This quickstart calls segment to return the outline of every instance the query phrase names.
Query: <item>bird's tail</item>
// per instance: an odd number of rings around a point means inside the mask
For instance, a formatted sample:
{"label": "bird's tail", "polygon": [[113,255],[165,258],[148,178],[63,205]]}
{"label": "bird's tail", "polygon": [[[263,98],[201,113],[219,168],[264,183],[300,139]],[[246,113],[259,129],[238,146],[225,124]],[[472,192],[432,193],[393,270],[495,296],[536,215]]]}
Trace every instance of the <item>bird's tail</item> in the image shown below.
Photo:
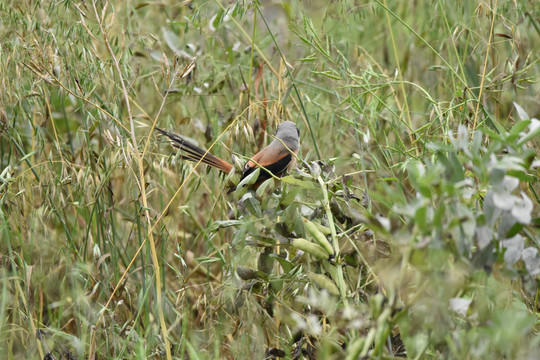
{"label": "bird's tail", "polygon": [[201,161],[203,163],[228,173],[233,169],[233,165],[213,155],[191,143],[184,139],[178,135],[171,133],[156,127],[156,130],[170,139],[173,146],[178,149],[182,152],[182,157],[187,160],[197,162]]}

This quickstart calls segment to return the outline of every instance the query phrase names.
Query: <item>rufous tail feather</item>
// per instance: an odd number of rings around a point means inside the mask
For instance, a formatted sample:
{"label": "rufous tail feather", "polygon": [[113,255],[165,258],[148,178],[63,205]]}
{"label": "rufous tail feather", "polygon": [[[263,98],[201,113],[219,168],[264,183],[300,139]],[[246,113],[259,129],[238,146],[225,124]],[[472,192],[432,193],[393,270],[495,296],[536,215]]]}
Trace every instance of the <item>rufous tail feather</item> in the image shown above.
{"label": "rufous tail feather", "polygon": [[156,127],[156,130],[170,139],[173,146],[178,149],[182,152],[182,157],[187,160],[195,162],[201,161],[203,163],[228,173],[233,169],[233,165],[213,155],[191,143],[179,136]]}

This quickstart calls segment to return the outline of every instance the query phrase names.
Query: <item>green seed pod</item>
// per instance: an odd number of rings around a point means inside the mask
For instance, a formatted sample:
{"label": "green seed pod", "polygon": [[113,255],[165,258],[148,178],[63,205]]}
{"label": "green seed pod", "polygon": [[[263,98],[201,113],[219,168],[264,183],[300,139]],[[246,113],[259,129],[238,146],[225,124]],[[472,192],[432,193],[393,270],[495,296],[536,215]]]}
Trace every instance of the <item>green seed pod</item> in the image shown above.
{"label": "green seed pod", "polygon": [[313,223],[317,228],[317,229],[325,235],[331,235],[332,232],[330,228],[316,222],[313,222]]}
{"label": "green seed pod", "polygon": [[291,244],[298,249],[317,257],[321,259],[328,259],[329,255],[323,247],[317,244],[305,239],[301,238],[296,239],[292,240]]}
{"label": "green seed pod", "polygon": [[247,267],[237,266],[236,272],[241,279],[247,281],[247,280],[251,280],[257,278],[256,271]]}
{"label": "green seed pod", "polygon": [[316,284],[320,287],[327,290],[329,292],[334,295],[339,295],[339,291],[335,283],[330,279],[324,275],[311,272],[307,272],[307,276]]}
{"label": "green seed pod", "polygon": [[325,235],[320,231],[314,223],[304,218],[302,218],[307,234],[311,235],[317,243],[321,245],[328,253],[329,255],[333,255],[335,252],[332,246],[328,240],[327,240]]}

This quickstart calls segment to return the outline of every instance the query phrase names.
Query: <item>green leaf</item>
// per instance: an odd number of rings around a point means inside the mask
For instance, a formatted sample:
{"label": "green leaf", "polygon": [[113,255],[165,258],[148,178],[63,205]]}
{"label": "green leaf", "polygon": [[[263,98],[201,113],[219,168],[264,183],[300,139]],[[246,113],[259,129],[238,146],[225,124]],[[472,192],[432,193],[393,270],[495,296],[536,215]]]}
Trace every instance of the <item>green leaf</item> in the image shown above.
{"label": "green leaf", "polygon": [[524,145],[526,142],[534,138],[538,138],[538,137],[540,134],[540,127],[537,127],[536,129],[530,132],[518,141],[517,145],[520,146]]}
{"label": "green leaf", "polygon": [[284,206],[287,206],[291,204],[294,200],[300,191],[302,189],[295,187],[294,187],[283,191],[284,192],[280,203]]}
{"label": "green leaf", "polygon": [[453,182],[458,182],[464,180],[465,176],[465,174],[462,163],[459,160],[457,156],[454,152],[450,152],[450,158],[449,158],[452,168],[452,173],[451,178]]}
{"label": "green leaf", "polygon": [[507,232],[505,236],[505,237],[510,238],[515,236],[519,233],[520,233],[524,226],[524,225],[518,222],[516,222]]}
{"label": "green leaf", "polygon": [[165,40],[166,43],[173,52],[177,53],[181,53],[181,49],[180,51],[181,46],[180,44],[182,43],[179,37],[173,32],[167,29],[163,30],[163,36]]}
{"label": "green leaf", "polygon": [[517,102],[513,102],[515,108],[519,118],[522,120],[526,120],[531,118],[529,116],[526,112]]}
{"label": "green leaf", "polygon": [[411,183],[417,191],[421,193],[425,198],[431,198],[431,192],[428,186],[422,182],[425,175],[425,168],[423,164],[416,162],[412,162],[407,165],[409,175],[409,179]]}
{"label": "green leaf", "polygon": [[530,120],[522,120],[524,121],[520,121],[515,124],[514,125],[510,131],[510,132],[506,138],[506,142],[509,143],[513,143],[518,138],[520,134],[531,122]]}
{"label": "green leaf", "polygon": [[416,223],[420,229],[420,230],[425,231],[427,230],[427,207],[423,206],[418,209],[417,210],[414,217]]}
{"label": "green leaf", "polygon": [[533,175],[525,173],[524,171],[516,170],[508,170],[507,175],[515,177],[522,181],[527,182],[534,183],[538,181],[537,177]]}
{"label": "green leaf", "polygon": [[264,273],[269,275],[272,271],[274,258],[270,255],[274,254],[272,252],[273,247],[265,247],[263,251],[259,254],[258,265],[258,270]]}
{"label": "green leaf", "polygon": [[256,198],[251,195],[253,193],[248,193],[246,197],[244,199],[244,205],[249,212],[253,215],[259,218],[262,216],[262,210],[259,202]]}
{"label": "green leaf", "polygon": [[240,181],[240,182],[237,186],[237,188],[241,188],[245,186],[254,184],[260,173],[261,169],[259,168],[257,168],[250,174]]}
{"label": "green leaf", "polygon": [[227,220],[223,221],[217,221],[213,222],[211,226],[209,228],[210,231],[215,231],[221,228],[225,228],[242,224],[242,222],[237,220]]}
{"label": "green leaf", "polygon": [[273,178],[269,178],[263,182],[259,185],[256,191],[256,194],[258,198],[263,198],[261,197],[266,196],[270,195],[273,190],[273,186],[274,180]]}
{"label": "green leaf", "polygon": [[312,190],[316,188],[316,185],[312,182],[298,179],[291,176],[286,176],[282,178],[281,179],[282,182],[308,190]]}
{"label": "green leaf", "polygon": [[463,167],[459,160],[454,152],[449,152],[449,159],[443,152],[437,152],[437,156],[439,160],[444,166],[446,175],[451,182],[455,183],[463,180],[465,176],[464,173]]}
{"label": "green leaf", "polygon": [[298,59],[298,61],[307,62],[317,60],[317,56],[316,54],[312,54],[308,56],[300,59]]}
{"label": "green leaf", "polygon": [[289,261],[281,257],[276,254],[271,254],[270,257],[274,258],[281,266],[286,274],[290,272],[295,266]]}
{"label": "green leaf", "polygon": [[504,143],[504,139],[498,133],[487,127],[484,127],[483,130],[490,139],[499,141]]}
{"label": "green leaf", "polygon": [[35,154],[37,153],[37,151],[33,151],[25,155],[17,161],[19,161],[19,163],[22,162],[31,157]]}
{"label": "green leaf", "polygon": [[495,185],[496,185],[500,184],[503,180],[506,173],[506,171],[502,169],[497,168],[493,168],[489,173],[488,177],[489,179],[490,184]]}

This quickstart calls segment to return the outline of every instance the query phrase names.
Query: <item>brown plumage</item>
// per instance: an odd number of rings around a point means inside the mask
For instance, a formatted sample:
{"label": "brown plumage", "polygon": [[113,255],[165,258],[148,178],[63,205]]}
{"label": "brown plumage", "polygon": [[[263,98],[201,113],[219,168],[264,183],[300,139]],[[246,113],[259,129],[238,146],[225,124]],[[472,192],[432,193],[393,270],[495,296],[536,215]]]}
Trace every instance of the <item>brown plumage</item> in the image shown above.
{"label": "brown plumage", "polygon": [[[252,173],[259,165],[263,167],[256,181],[255,187],[272,176],[268,172],[276,176],[280,176],[289,168],[295,165],[295,156],[298,152],[300,146],[299,141],[299,131],[294,123],[290,121],[285,121],[279,125],[275,139],[266,147],[252,157],[244,166],[242,175],[242,179]],[[224,172],[228,173],[233,169],[233,165],[226,161],[204,150],[189,142],[180,136],[158,128],[155,128],[162,134],[168,137],[171,141],[173,146],[181,151],[184,159],[196,162],[200,161],[210,166],[218,169]]]}

